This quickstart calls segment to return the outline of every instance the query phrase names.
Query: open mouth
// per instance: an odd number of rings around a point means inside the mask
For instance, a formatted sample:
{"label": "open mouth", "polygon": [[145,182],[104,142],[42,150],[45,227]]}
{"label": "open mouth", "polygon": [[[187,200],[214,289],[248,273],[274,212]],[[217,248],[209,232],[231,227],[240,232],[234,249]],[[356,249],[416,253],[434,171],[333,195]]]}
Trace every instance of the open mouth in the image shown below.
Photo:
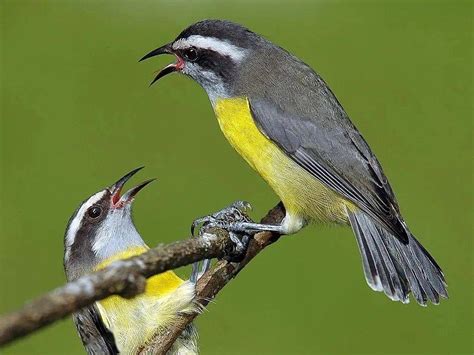
{"label": "open mouth", "polygon": [[161,78],[169,74],[174,72],[181,71],[184,67],[185,61],[184,63],[183,59],[176,55],[177,61],[174,63],[170,64],[159,71],[153,80],[150,84],[150,86],[152,85]]}
{"label": "open mouth", "polygon": [[156,179],[151,179],[147,180],[136,186],[130,189],[125,193],[121,195],[122,188],[128,180],[140,170],[144,167],[140,167],[133,170],[122,177],[115,183],[108,188],[111,194],[111,203],[114,208],[120,208],[133,201],[137,193],[150,183]]}
{"label": "open mouth", "polygon": [[185,64],[184,60],[175,53],[173,51],[170,44],[166,44],[168,45],[163,46],[148,53],[139,60],[140,62],[149,58],[163,54],[172,54],[176,56],[176,62],[168,65],[161,70],[157,74],[153,80],[150,84],[150,86],[152,85],[161,78],[171,73],[183,70]]}

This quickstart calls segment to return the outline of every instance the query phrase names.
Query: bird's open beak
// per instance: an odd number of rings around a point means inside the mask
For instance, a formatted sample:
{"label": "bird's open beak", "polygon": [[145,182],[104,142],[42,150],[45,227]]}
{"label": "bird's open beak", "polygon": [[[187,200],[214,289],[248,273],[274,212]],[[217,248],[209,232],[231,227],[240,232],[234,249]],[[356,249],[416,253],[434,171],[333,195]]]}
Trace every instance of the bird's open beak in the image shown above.
{"label": "bird's open beak", "polygon": [[147,185],[156,179],[150,179],[134,187],[121,196],[120,194],[125,183],[134,175],[144,167],[140,167],[131,171],[122,177],[116,182],[111,186],[110,185],[109,190],[113,196],[111,198],[112,204],[115,208],[119,208],[123,206],[128,203],[131,203],[134,199],[137,193]]}
{"label": "bird's open beak", "polygon": [[139,60],[140,62],[149,58],[163,54],[175,54],[177,59],[176,63],[170,64],[158,72],[156,76],[150,84],[150,86],[163,77],[169,74],[174,72],[179,71],[184,67],[184,60],[174,53],[172,49],[171,44],[167,44],[150,52],[143,57]]}
{"label": "bird's open beak", "polygon": [[147,185],[157,179],[153,178],[148,180],[147,180],[136,186],[130,189],[124,194],[122,196],[119,201],[119,205],[121,202],[122,204],[134,202],[133,201],[137,193]]}

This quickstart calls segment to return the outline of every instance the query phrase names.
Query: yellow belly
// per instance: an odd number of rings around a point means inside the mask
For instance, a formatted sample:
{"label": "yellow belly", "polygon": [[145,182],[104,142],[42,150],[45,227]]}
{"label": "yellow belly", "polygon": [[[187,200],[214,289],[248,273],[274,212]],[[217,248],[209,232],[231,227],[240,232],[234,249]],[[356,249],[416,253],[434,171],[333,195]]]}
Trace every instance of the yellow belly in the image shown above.
{"label": "yellow belly", "polygon": [[[193,297],[193,285],[188,285],[171,271],[163,273],[149,278],[144,293],[131,299],[126,299],[119,296],[111,296],[96,303],[103,321],[106,326],[113,334],[118,347],[121,353],[134,353],[157,332],[160,327],[169,324],[179,311],[189,311],[190,303]],[[114,261],[138,255],[146,251],[146,247],[138,247],[129,249],[110,258],[99,265],[96,269],[100,270]]]}
{"label": "yellow belly", "polygon": [[314,220],[347,223],[346,206],[350,207],[350,203],[331,190],[326,187],[291,159],[277,146],[260,132],[253,119],[247,99],[243,98],[218,99],[213,107],[221,129],[228,140],[237,151],[267,182],[281,199],[289,213],[302,217],[308,221]]}

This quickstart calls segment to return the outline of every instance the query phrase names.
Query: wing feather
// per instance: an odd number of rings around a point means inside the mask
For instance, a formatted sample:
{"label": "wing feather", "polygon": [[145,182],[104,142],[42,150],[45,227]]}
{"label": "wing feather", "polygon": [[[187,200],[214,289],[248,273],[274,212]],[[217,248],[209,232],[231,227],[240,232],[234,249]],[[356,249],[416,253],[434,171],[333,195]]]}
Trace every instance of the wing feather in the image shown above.
{"label": "wing feather", "polygon": [[118,348],[117,348],[113,334],[108,330],[102,321],[99,313],[95,305],[86,307],[77,312],[73,315],[73,319],[84,346],[88,354],[93,355],[105,354],[112,355],[119,354]]}
{"label": "wing feather", "polygon": [[352,202],[390,231],[403,243],[408,243],[407,230],[399,211],[395,197],[378,161],[360,134],[347,117],[339,117],[338,121],[321,119],[317,117],[307,117],[288,114],[276,104],[268,100],[258,100],[250,99],[249,103],[252,114],[257,126],[263,134],[275,143],[294,161],[327,186]]}

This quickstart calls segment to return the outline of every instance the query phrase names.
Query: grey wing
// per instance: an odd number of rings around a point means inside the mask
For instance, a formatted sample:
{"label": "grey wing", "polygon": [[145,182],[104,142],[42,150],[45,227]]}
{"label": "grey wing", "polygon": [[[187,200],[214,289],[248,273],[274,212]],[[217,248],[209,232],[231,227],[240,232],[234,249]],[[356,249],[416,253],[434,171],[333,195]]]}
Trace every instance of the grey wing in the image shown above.
{"label": "grey wing", "polygon": [[119,352],[115,342],[113,334],[107,329],[101,319],[98,311],[96,307],[93,305],[80,310],[73,314],[73,320],[87,353],[91,355],[106,354],[110,355],[119,354]]}
{"label": "grey wing", "polygon": [[249,99],[250,106],[253,117],[261,132],[280,147],[289,157],[328,187],[352,202],[374,219],[394,233],[397,238],[404,243],[408,242],[407,230],[399,211],[395,197],[378,161],[363,138],[351,122],[329,89],[325,86],[326,90],[324,102],[314,103],[320,105],[319,111],[313,112],[314,116],[289,113],[273,102],[267,99]]}

